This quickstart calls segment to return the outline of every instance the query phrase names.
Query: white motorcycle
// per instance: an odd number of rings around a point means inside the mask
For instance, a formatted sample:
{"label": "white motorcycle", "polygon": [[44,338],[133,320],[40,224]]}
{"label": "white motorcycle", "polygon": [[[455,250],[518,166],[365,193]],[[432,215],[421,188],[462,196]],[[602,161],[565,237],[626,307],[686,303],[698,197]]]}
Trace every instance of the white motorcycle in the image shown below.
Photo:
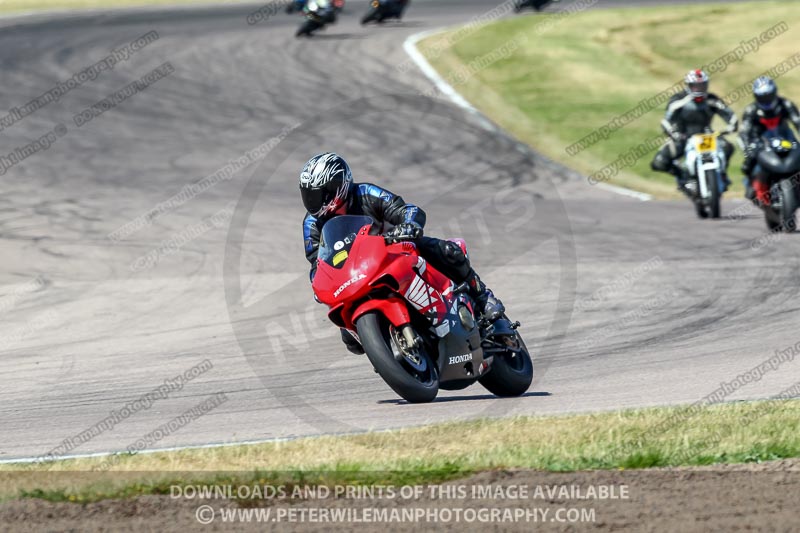
{"label": "white motorcycle", "polygon": [[718,141],[720,133],[709,132],[692,135],[687,141],[685,153],[685,174],[689,179],[685,186],[686,194],[693,200],[698,217],[703,218],[720,218],[720,205],[721,197],[726,188],[724,174],[727,163],[724,152]]}

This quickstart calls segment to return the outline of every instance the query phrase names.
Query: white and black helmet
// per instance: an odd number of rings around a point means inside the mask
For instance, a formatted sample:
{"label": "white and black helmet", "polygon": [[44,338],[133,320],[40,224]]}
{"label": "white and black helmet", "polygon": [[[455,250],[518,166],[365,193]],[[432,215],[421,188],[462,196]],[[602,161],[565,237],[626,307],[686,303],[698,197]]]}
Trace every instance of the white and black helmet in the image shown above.
{"label": "white and black helmet", "polygon": [[707,73],[700,69],[688,71],[684,79],[687,90],[697,101],[702,100],[706,98],[708,91],[709,81],[709,77]]}
{"label": "white and black helmet", "polygon": [[299,183],[303,203],[307,211],[312,215],[318,217],[336,213],[345,207],[353,181],[351,170],[345,160],[335,153],[329,152],[314,156],[306,163],[301,172]]}
{"label": "white and black helmet", "polygon": [[777,86],[771,78],[766,76],[760,76],[753,82],[753,94],[758,106],[765,111],[770,111],[774,109],[778,103],[777,90]]}

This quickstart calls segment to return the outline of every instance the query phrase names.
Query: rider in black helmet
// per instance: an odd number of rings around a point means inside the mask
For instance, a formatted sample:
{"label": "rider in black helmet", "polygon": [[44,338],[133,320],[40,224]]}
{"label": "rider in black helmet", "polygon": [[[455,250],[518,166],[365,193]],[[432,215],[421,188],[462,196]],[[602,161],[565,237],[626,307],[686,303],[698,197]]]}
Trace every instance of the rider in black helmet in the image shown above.
{"label": "rider in black helmet", "polygon": [[754,80],[753,87],[754,102],[748,105],[743,112],[742,129],[740,136],[744,149],[745,158],[741,169],[745,176],[746,197],[751,200],[755,200],[755,192],[753,188],[753,171],[756,165],[758,153],[763,148],[761,137],[768,128],[785,128],[791,134],[788,128],[788,122],[792,123],[800,133],[800,112],[795,104],[787,98],[779,96],[777,86],[773,80],[765,75]]}
{"label": "rider in black helmet", "polygon": [[[479,312],[490,321],[500,318],[505,310],[503,305],[485,285],[471,267],[469,260],[456,243],[422,235],[427,215],[418,206],[405,203],[401,197],[370,183],[354,183],[351,171],[345,160],[336,154],[328,152],[314,156],[305,165],[300,175],[300,189],[303,203],[307,211],[303,223],[304,242],[306,257],[311,264],[310,278],[312,282],[316,272],[316,262],[322,226],[334,216],[347,214],[371,216],[381,227],[381,233],[390,228],[384,226],[391,225],[391,234],[400,240],[414,241],[421,256],[435,268],[459,284],[467,282],[470,295],[476,302]],[[358,342],[346,329],[341,329],[342,339],[352,353],[364,353]]]}

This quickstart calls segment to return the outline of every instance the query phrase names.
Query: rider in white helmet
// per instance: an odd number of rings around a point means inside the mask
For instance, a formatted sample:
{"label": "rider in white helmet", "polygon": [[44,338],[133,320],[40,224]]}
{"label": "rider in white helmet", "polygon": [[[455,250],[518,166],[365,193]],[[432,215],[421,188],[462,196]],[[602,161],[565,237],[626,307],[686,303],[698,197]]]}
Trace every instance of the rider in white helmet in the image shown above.
{"label": "rider in white helmet", "polygon": [[[667,172],[675,176],[679,190],[683,190],[687,180],[676,162],[684,153],[687,139],[692,135],[709,131],[714,115],[719,115],[727,124],[726,133],[735,132],[738,128],[738,120],[735,113],[716,95],[708,92],[709,77],[703,70],[697,69],[688,72],[684,80],[686,89],[670,98],[664,118],[661,123],[662,129],[670,138],[659,150],[651,163],[651,168],[656,171]],[[718,142],[726,157],[726,166],[734,150],[733,145],[720,136]],[[728,185],[727,171],[723,176]]]}

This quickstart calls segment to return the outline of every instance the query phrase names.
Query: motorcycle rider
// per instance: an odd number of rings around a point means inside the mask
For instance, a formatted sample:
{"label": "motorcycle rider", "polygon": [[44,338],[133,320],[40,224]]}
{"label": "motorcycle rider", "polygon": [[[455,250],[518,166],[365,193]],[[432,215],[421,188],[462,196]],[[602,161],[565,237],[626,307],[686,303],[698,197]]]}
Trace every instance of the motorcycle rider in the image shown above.
{"label": "motorcycle rider", "polygon": [[374,21],[378,23],[382,23],[389,18],[396,18],[401,21],[410,0],[381,0],[380,6],[376,5],[367,14],[361,21],[362,25],[369,23],[370,21]]}
{"label": "motorcycle rider", "polygon": [[306,4],[306,0],[292,0],[286,5],[285,12],[290,15],[296,11],[302,11]]}
{"label": "motorcycle rider", "polygon": [[[405,203],[401,197],[371,183],[354,183],[350,168],[343,158],[331,151],[313,156],[305,165],[300,174],[299,185],[303,204],[307,211],[303,221],[303,232],[306,257],[311,264],[310,279],[314,280],[321,231],[324,224],[334,216],[348,214],[369,216],[380,226],[382,234],[387,223],[394,227],[387,233],[398,239],[414,241],[420,255],[435,268],[458,284],[467,283],[469,295],[475,300],[480,314],[490,322],[500,318],[505,310],[503,305],[486,286],[471,267],[469,259],[456,243],[422,235],[427,216],[423,210],[414,205]],[[364,354],[361,344],[345,329],[341,329],[342,339],[351,353]]]}
{"label": "motorcycle rider", "polygon": [[[752,87],[754,98],[754,102],[748,105],[743,112],[742,129],[740,136],[744,149],[744,160],[741,169],[745,177],[745,197],[752,201],[756,200],[756,189],[762,189],[760,180],[754,180],[758,173],[756,166],[758,154],[763,147],[762,135],[767,131],[768,127],[779,127],[793,136],[787,122],[792,123],[797,131],[800,132],[800,112],[795,104],[787,98],[779,96],[777,85],[770,77],[760,76],[754,82]],[[760,198],[765,198],[762,192]]]}
{"label": "motorcycle rider", "polygon": [[[662,129],[670,138],[658,151],[651,163],[651,167],[654,171],[667,172],[675,176],[679,191],[686,191],[685,187],[688,181],[676,160],[684,154],[687,140],[694,134],[701,133],[709,129],[715,113],[726,121],[728,126],[724,133],[735,132],[738,128],[738,117],[717,95],[708,92],[709,78],[705,71],[698,69],[689,71],[684,78],[685,90],[672,96],[668,103],[665,115],[661,123]],[[733,145],[720,136],[717,141],[725,154],[726,162],[723,177],[727,187],[730,183],[727,176],[727,167],[734,149]]]}
{"label": "motorcycle rider", "polygon": [[313,15],[318,17],[325,23],[332,23],[336,22],[336,14],[335,9],[331,0],[312,0],[310,1],[306,1],[302,9],[303,13],[307,16]]}
{"label": "motorcycle rider", "polygon": [[548,4],[552,2],[557,2],[561,0],[519,0],[515,5],[515,12],[520,12],[523,8],[527,7],[531,7],[538,12],[539,11]]}

